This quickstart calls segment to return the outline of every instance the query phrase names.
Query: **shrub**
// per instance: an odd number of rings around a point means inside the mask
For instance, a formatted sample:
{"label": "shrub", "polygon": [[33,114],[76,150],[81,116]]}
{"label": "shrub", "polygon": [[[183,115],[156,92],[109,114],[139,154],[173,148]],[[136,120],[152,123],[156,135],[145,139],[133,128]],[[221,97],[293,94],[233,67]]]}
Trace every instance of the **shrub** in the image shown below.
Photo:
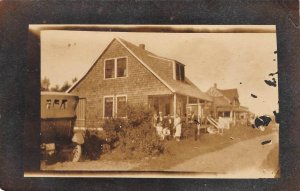
{"label": "shrub", "polygon": [[157,135],[156,130],[151,124],[147,123],[143,123],[138,126],[139,127],[134,127],[130,126],[125,129],[124,138],[123,136],[120,140],[120,148],[121,150],[124,154],[124,158],[141,158],[147,156],[156,156],[165,152],[165,145],[163,141],[161,141],[159,137]]}
{"label": "shrub", "polygon": [[128,123],[125,119],[115,118],[109,118],[104,121],[103,128],[105,133],[103,139],[105,139],[107,143],[110,147],[112,149],[116,147],[117,147],[118,144],[121,136],[123,136],[124,132],[124,130],[123,130],[128,124]]}
{"label": "shrub", "polygon": [[89,133],[91,132],[87,131],[85,139],[85,143],[83,145],[83,155],[88,158],[92,160],[97,160],[102,152],[102,147],[105,141],[96,135],[95,134],[91,134]]}
{"label": "shrub", "polygon": [[184,122],[182,124],[182,137],[185,138],[193,137],[194,135],[194,129],[193,124]]}
{"label": "shrub", "polygon": [[141,158],[147,156],[156,156],[163,153],[166,149],[164,142],[157,136],[156,129],[152,126],[151,122],[153,115],[153,111],[147,107],[143,105],[132,105],[127,107],[127,120],[123,119],[108,119],[104,121],[103,127],[106,135],[106,139],[110,144],[112,148],[119,147],[121,152],[122,152],[123,158]]}
{"label": "shrub", "polygon": [[142,104],[138,104],[134,105],[128,105],[127,107],[127,111],[128,125],[134,127],[136,127],[142,124],[143,123],[149,123],[150,125],[153,115],[153,110],[149,109],[149,108]]}

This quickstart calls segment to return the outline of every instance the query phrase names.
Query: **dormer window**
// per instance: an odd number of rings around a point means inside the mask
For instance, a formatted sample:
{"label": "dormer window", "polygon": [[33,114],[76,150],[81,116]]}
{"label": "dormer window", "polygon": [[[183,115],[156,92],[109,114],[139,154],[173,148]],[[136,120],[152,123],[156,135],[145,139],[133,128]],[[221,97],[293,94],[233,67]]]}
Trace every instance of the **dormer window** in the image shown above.
{"label": "dormer window", "polygon": [[127,77],[127,58],[125,57],[120,57],[122,58],[117,58],[109,59],[105,60],[104,66],[105,78],[106,79],[116,78],[123,77]]}
{"label": "dormer window", "polygon": [[184,65],[179,63],[175,63],[176,80],[184,81],[185,79],[185,72]]}

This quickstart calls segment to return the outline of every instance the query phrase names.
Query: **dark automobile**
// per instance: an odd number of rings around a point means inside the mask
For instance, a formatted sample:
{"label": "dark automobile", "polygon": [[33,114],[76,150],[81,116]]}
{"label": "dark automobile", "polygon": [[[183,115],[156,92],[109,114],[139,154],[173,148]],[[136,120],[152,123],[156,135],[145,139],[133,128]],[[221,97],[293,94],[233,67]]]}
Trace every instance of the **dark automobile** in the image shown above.
{"label": "dark automobile", "polygon": [[79,132],[75,133],[74,130],[74,126],[76,118],[76,114],[75,110],[78,102],[78,97],[74,95],[66,93],[50,92],[41,92],[41,143],[41,147],[43,159],[47,161],[49,159],[64,153],[68,153],[69,159],[74,162],[79,161],[82,153],[82,148],[81,146],[84,142],[84,138],[83,134]]}

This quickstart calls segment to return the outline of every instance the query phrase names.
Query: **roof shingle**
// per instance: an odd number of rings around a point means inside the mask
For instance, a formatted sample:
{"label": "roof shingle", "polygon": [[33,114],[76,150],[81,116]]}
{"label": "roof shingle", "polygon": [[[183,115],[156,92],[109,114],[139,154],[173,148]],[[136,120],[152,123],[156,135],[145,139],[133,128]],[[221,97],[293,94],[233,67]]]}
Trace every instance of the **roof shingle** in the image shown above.
{"label": "roof shingle", "polygon": [[171,59],[160,57],[151,52],[150,52],[131,43],[123,39],[117,39],[119,40],[139,58],[145,64],[149,67],[165,82],[171,87],[175,94],[176,93],[202,99],[208,101],[212,101],[211,97],[202,91],[186,77],[185,76],[185,81],[181,81],[175,80],[173,78],[173,63],[178,61]]}

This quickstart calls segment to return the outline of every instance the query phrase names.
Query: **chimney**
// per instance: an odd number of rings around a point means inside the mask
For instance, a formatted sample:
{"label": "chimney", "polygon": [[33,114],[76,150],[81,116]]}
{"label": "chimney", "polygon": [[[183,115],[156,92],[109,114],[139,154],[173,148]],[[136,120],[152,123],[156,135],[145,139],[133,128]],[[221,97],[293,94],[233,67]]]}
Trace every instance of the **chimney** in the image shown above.
{"label": "chimney", "polygon": [[141,49],[145,50],[145,44],[139,44],[139,48],[143,48]]}
{"label": "chimney", "polygon": [[217,83],[214,83],[214,88],[217,88]]}

